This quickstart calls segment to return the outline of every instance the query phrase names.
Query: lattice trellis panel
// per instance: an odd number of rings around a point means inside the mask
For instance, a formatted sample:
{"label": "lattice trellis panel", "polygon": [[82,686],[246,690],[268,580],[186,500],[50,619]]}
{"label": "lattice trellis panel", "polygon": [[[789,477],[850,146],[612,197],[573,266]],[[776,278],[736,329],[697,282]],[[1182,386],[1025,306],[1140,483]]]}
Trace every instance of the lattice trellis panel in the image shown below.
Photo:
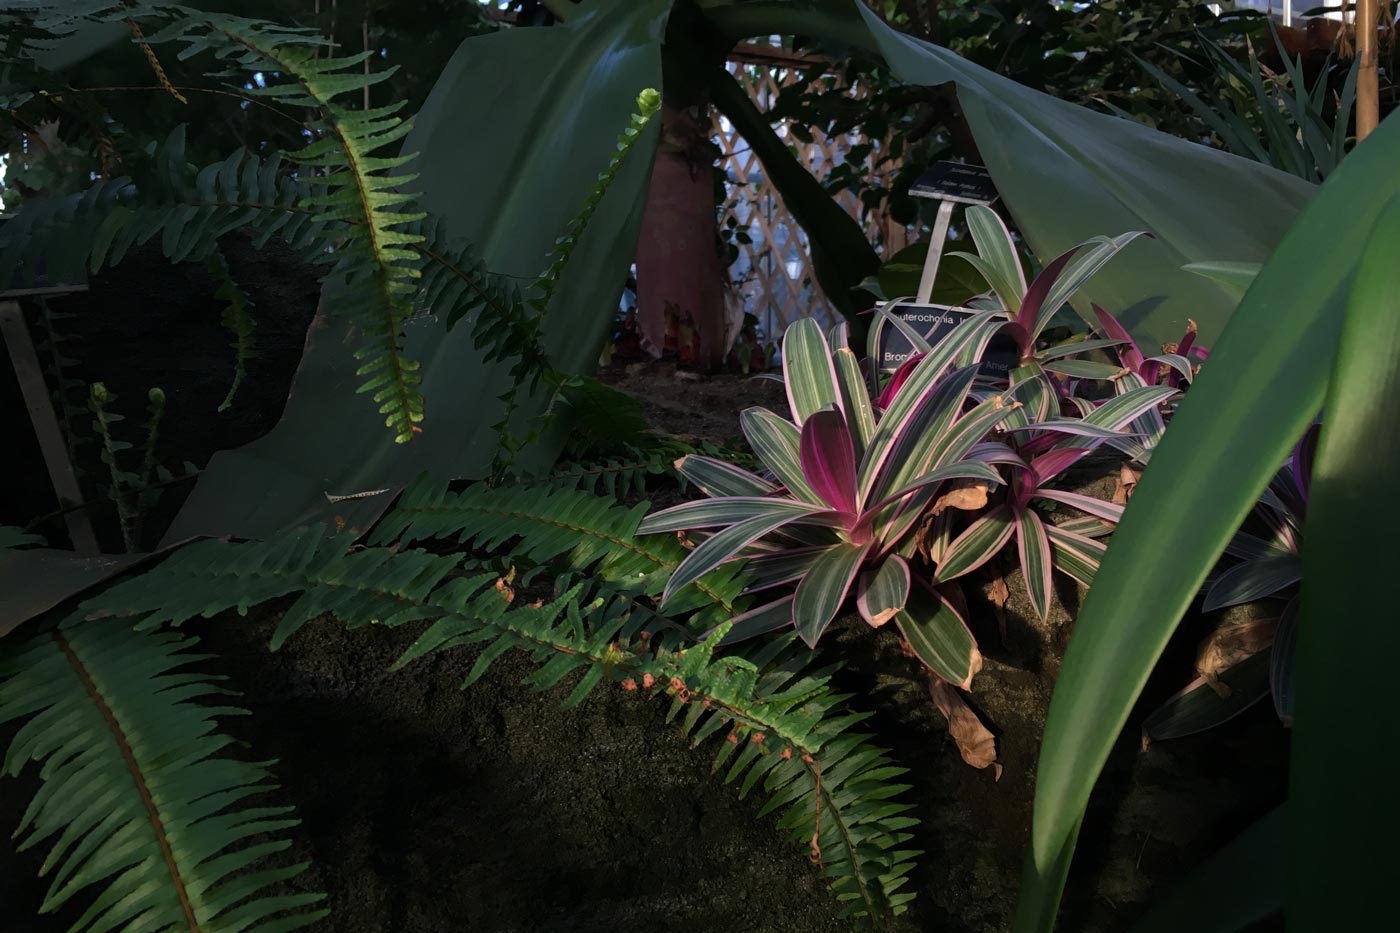
{"label": "lattice trellis panel", "polygon": [[[806,236],[787,209],[777,191],[767,182],[758,158],[728,121],[716,112],[713,137],[721,152],[721,166],[727,178],[728,195],[719,222],[746,234],[748,242],[737,242],[738,256],[730,268],[730,279],[744,297],[745,310],[757,316],[762,332],[772,338],[779,336],[788,324],[802,317],[813,317],[829,326],[838,315],[817,281]],[[864,139],[854,136],[827,138],[814,130],[810,144],[789,136],[787,124],[779,124],[775,130],[794,145],[802,162],[818,179],[845,162],[846,153]],[[749,91],[757,107],[765,113],[773,106],[782,87],[799,79],[794,68],[776,65],[730,62],[728,68]],[[888,255],[903,247],[910,237],[907,229],[872,211],[862,218],[858,198],[847,190],[836,200],[864,225],[868,236]],[[885,165],[882,175],[895,169]]]}

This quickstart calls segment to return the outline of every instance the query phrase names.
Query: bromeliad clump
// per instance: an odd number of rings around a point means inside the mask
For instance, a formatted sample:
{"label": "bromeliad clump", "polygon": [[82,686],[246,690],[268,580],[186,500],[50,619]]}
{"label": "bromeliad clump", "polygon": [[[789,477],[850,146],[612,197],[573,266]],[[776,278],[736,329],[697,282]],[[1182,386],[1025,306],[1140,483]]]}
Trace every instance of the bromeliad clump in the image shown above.
{"label": "bromeliad clump", "polygon": [[706,530],[707,536],[676,569],[663,594],[663,603],[687,584],[726,561],[745,556],[753,592],[796,581],[795,593],[761,605],[736,619],[730,641],[793,624],[808,645],[815,645],[853,589],[861,616],[874,627],[894,620],[919,657],[942,678],[966,687],[981,663],[973,638],[949,600],[909,569],[919,523],[949,481],[968,481],[992,488],[1005,482],[993,464],[1015,457],[1004,444],[987,441],[988,434],[1018,407],[1018,402],[978,385],[976,359],[994,330],[985,315],[969,320],[914,367],[883,411],[874,406],[856,357],[845,344],[844,327],[832,331],[834,349],[813,320],[794,323],[784,338],[783,363],[792,420],[758,407],[743,412],[740,422],[751,447],[773,476],[771,481],[719,460],[692,454],[678,463],[679,472],[713,498],[679,505],[646,517],[639,533]]}

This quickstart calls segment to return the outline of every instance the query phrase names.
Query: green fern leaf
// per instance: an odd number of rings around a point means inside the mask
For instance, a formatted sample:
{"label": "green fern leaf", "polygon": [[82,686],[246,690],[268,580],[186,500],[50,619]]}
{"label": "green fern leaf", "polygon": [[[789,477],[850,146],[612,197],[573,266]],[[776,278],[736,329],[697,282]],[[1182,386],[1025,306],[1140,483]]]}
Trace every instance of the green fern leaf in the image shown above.
{"label": "green fern leaf", "polygon": [[[906,788],[892,781],[904,772],[854,729],[867,715],[849,712],[828,683],[832,668],[812,670],[813,655],[790,636],[765,643],[747,657],[714,654],[728,625],[721,625],[705,643],[695,644],[681,623],[655,613],[646,595],[620,591],[605,580],[612,574],[626,581],[640,554],[589,543],[566,558],[579,567],[599,561],[611,570],[561,576],[551,601],[522,606],[497,572],[466,573],[460,557],[374,547],[348,552],[350,538],[327,538],[320,529],[308,529],[265,543],[202,542],[185,548],[153,570],[113,587],[83,606],[88,611],[141,615],[140,628],[209,615],[299,591],[275,637],[277,641],[315,615],[330,614],[351,625],[433,620],[395,663],[400,668],[430,653],[467,645],[483,646],[464,682],[473,683],[507,650],[524,650],[538,665],[526,682],[538,691],[553,688],[572,675],[578,678],[563,702],[576,705],[602,684],[613,683],[647,697],[670,698],[671,715],[696,745],[724,732],[713,766],[717,772],[733,758],[724,778],[746,795],[760,787],[767,799],[760,812],[782,811],[781,824],[815,855],[848,915],[869,919],[901,911],[909,896],[898,890],[917,853],[908,849],[909,806],[894,800]],[[560,535],[530,532],[519,547],[533,559],[566,554]],[[554,489],[550,509],[566,524],[578,522],[581,494]],[[630,511],[597,499],[613,516],[590,515],[594,532]]]}
{"label": "green fern leaf", "polygon": [[242,761],[223,753],[231,741],[218,731],[218,719],[244,711],[223,705],[230,692],[187,668],[202,657],[192,652],[194,639],[167,632],[138,632],[120,623],[71,619],[24,642],[9,641],[0,656],[0,724],[24,719],[6,753],[5,773],[14,776],[30,761],[40,764],[42,783],[20,823],[21,849],[51,841],[42,872],[53,877],[42,910],[55,910],[81,891],[97,884],[101,889],[71,930],[293,930],[309,925],[327,912],[307,909],[322,899],[320,894],[276,894],[268,892],[299,874],[304,865],[269,866],[263,861],[291,844],[277,835],[297,823],[288,808],[248,802],[277,788],[265,766]]}

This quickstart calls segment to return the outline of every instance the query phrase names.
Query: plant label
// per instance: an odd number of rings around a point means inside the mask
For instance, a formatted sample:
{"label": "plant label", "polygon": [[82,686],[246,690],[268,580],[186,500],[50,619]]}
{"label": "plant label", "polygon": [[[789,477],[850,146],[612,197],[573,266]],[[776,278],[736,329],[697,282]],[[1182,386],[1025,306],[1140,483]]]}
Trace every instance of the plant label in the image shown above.
{"label": "plant label", "polygon": [[[895,316],[921,334],[928,343],[935,344],[949,334],[958,325],[973,315],[973,310],[942,305],[900,302],[885,308],[888,313]],[[884,372],[893,372],[915,352],[914,345],[898,327],[882,318],[877,321],[878,337],[879,369]],[[1014,341],[1005,338],[993,337],[984,356],[981,370],[984,375],[996,378],[1006,378],[1017,361]]]}
{"label": "plant label", "polygon": [[911,185],[909,192],[911,196],[967,204],[991,205],[999,197],[990,175],[984,167],[951,161],[940,161]]}

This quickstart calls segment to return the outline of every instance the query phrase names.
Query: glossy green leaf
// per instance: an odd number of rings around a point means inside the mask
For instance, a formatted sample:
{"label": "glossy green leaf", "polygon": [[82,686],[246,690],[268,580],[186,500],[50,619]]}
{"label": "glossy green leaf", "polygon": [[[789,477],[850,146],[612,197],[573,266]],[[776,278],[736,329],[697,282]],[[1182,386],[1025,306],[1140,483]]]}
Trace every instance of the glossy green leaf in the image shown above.
{"label": "glossy green leaf", "polygon": [[1237,297],[1243,297],[1263,264],[1255,262],[1197,262],[1184,265],[1183,270],[1212,279]]}
{"label": "glossy green leaf", "polygon": [[[1038,771],[1032,841],[1014,929],[1019,933],[1052,929],[1069,859],[1091,789],[1156,660],[1214,564],[1303,431],[1323,405],[1354,270],[1382,207],[1400,190],[1400,177],[1390,170],[1400,156],[1400,120],[1389,119],[1338,167],[1260,272],[1178,410],[1135,492],[1076,622],[1049,713]],[[1346,370],[1366,380],[1368,402],[1344,408],[1359,420],[1400,398],[1400,392],[1376,393],[1377,376],[1393,379],[1397,353],[1391,340],[1400,315],[1374,314],[1368,322],[1372,328],[1356,345],[1379,348],[1384,368]],[[1375,448],[1376,438],[1400,439],[1400,431],[1368,432],[1355,466],[1393,471],[1394,458]],[[1372,496],[1363,525],[1379,529],[1377,502],[1394,502],[1393,496]],[[1368,615],[1331,604],[1321,609],[1328,617],[1354,619]],[[1337,826],[1344,824],[1332,798],[1330,804],[1313,803]],[[1382,581],[1384,574],[1369,575],[1348,564],[1345,579]],[[1350,540],[1321,551],[1356,559]],[[1333,637],[1328,652],[1342,651],[1352,641]],[[1325,729],[1334,731],[1346,717],[1334,712]],[[1371,646],[1367,658],[1389,656]],[[1305,610],[1299,637],[1308,638]],[[1323,513],[1315,499],[1309,517]]]}
{"label": "glossy green leaf", "polygon": [[[1400,527],[1400,500],[1393,485],[1400,468],[1400,268],[1394,253],[1400,238],[1400,181],[1393,170],[1400,152],[1400,120],[1392,115],[1344,161],[1331,178],[1341,180],[1385,157],[1389,168],[1383,182],[1373,178],[1369,203],[1350,217],[1347,231],[1318,229],[1339,237],[1367,236],[1347,304],[1313,470],[1304,536],[1304,584],[1296,638],[1296,706],[1291,754],[1289,851],[1297,854],[1289,866],[1285,916],[1292,930],[1365,929],[1387,910],[1395,878],[1392,860],[1383,855],[1400,831],[1400,812],[1393,804],[1393,787],[1384,767],[1345,768],[1336,758],[1337,749],[1375,749],[1400,715],[1400,696],[1394,685],[1394,659],[1400,655],[1400,628],[1395,622],[1396,527]],[[1325,858],[1308,858],[1303,853],[1327,853]]]}
{"label": "glossy green leaf", "polygon": [[[661,35],[671,0],[597,0],[570,17],[565,26],[548,29],[511,29],[466,39],[455,53],[417,116],[403,152],[417,152],[414,187],[453,237],[472,243],[492,271],[534,281],[608,162],[643,89],[661,87]],[[284,414],[270,434],[241,448],[214,455],[164,541],[198,535],[262,537],[287,526],[342,518],[350,529],[364,530],[387,506],[396,490],[423,472],[456,477],[482,477],[497,452],[498,397],[510,387],[510,361],[486,362],[468,327],[452,328],[430,315],[417,316],[406,325],[407,355],[422,362],[422,394],[428,401],[423,433],[407,445],[385,442],[381,416],[355,396],[355,364],[344,344],[352,336],[333,308],[325,307],[315,323]],[[597,363],[638,235],[659,121],[653,122],[618,174],[577,243],[544,323],[544,344],[556,369],[586,373]],[[566,425],[557,423],[517,462],[522,469],[542,469],[556,457]],[[515,424],[523,434],[547,397],[543,390],[522,400]]]}
{"label": "glossy green leaf", "polygon": [[1085,315],[1091,300],[1118,314],[1130,331],[1157,344],[1178,339],[1189,317],[1199,321],[1202,340],[1212,347],[1238,300],[1228,288],[1180,269],[1185,262],[1259,262],[1266,259],[1316,189],[1307,182],[1264,165],[1153,130],[1147,126],[1058,100],[973,64],[949,50],[892,30],[875,12],[852,0],[810,0],[800,3],[757,3],[726,10],[716,4],[707,14],[727,36],[801,33],[864,47],[881,55],[900,79],[922,86],[956,83],[959,101],[985,162],[1017,226],[1043,261],[1093,237],[1146,230],[1156,239],[1135,242],[1080,290]]}
{"label": "glossy green leaf", "polygon": [[1277,913],[1282,905],[1286,883],[1287,849],[1285,807],[1278,807],[1249,827],[1175,886],[1168,896],[1131,929],[1130,933],[1235,933],[1249,929]]}

